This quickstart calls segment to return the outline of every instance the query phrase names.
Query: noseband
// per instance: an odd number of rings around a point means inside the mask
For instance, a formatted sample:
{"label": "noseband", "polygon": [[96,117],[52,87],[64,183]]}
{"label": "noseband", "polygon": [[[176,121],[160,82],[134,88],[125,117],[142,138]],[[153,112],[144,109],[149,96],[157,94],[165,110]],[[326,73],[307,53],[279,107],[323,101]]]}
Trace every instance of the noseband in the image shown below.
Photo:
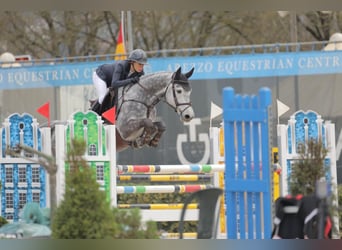
{"label": "noseband", "polygon": [[[122,101],[120,106],[117,111],[117,117],[119,114],[122,106],[124,102],[137,102],[143,104],[147,109],[147,117],[149,117],[151,111],[159,101],[163,100],[166,103],[176,112],[179,110],[181,116],[182,115],[184,111],[191,107],[191,102],[180,103],[178,100],[176,95],[175,84],[179,83],[180,84],[188,83],[187,81],[179,80],[174,80],[175,74],[173,74],[172,79],[168,84],[162,96],[158,96],[154,94],[152,94],[156,99],[150,104],[149,105],[141,101],[136,100],[132,99],[126,99],[124,98],[124,94],[126,87],[123,88],[121,97]],[[170,104],[166,99],[166,94],[170,86],[172,86],[172,92],[175,104],[175,107]],[[142,89],[146,90],[146,88],[139,82],[136,84],[139,85]],[[186,104],[186,107],[182,110],[179,109],[180,106],[185,106]],[[132,87],[131,85],[129,88]]]}
{"label": "noseband", "polygon": [[[184,83],[188,84],[188,82],[186,81],[180,80],[176,80],[174,79],[175,75],[176,74],[174,74],[171,81],[168,85],[163,96],[165,98],[165,102],[171,107],[173,108],[176,113],[178,109],[180,110],[180,114],[182,114],[184,111],[192,106],[192,103],[190,102],[180,103],[178,100],[176,95],[175,84],[179,83],[180,84],[184,84]],[[166,95],[167,91],[171,84],[172,88],[172,92],[175,104],[175,107],[174,107],[169,103],[167,101],[165,97],[166,97]],[[184,105],[188,106],[186,107],[182,110],[179,109],[180,106],[184,106]]]}

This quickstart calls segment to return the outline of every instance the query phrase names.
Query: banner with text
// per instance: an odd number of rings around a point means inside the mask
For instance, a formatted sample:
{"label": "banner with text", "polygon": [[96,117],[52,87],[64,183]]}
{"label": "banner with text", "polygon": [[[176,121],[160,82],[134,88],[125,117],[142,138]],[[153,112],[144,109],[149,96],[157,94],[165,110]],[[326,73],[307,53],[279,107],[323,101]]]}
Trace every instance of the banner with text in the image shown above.
{"label": "banner with text", "polygon": [[[229,55],[207,56],[181,57],[153,58],[149,58],[149,63],[145,68],[145,73],[150,73],[160,71],[175,71],[178,67],[182,67],[182,72],[188,72],[193,66],[196,70],[190,80],[218,79],[264,77],[302,75],[329,74],[338,73],[342,73],[342,51],[321,51],[317,52],[288,52],[257,54]],[[53,87],[71,85],[81,85],[92,84],[92,75],[97,66],[104,63],[111,63],[114,61],[98,61],[94,62],[67,63],[59,64],[51,64],[47,65],[0,68],[0,89],[38,88],[45,87]]]}

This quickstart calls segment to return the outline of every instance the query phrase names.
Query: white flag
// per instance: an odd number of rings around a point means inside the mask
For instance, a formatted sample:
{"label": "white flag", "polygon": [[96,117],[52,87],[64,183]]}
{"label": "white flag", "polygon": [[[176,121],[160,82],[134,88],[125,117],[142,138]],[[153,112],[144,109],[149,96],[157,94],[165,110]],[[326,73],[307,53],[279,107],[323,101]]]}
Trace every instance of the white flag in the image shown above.
{"label": "white flag", "polygon": [[291,109],[286,105],[277,99],[277,106],[278,118],[289,110]]}
{"label": "white flag", "polygon": [[211,103],[211,107],[210,120],[211,120],[222,114],[222,110],[223,112],[222,108],[221,108],[212,102]]}

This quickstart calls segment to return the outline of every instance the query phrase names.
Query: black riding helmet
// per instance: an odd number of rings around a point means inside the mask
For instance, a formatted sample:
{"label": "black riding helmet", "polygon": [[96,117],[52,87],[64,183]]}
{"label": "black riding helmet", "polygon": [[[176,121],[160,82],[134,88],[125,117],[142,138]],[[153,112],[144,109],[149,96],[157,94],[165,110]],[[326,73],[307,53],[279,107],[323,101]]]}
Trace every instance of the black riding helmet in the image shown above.
{"label": "black riding helmet", "polygon": [[129,55],[128,60],[131,61],[136,62],[142,64],[147,64],[147,56],[145,51],[141,49],[136,49],[132,51]]}

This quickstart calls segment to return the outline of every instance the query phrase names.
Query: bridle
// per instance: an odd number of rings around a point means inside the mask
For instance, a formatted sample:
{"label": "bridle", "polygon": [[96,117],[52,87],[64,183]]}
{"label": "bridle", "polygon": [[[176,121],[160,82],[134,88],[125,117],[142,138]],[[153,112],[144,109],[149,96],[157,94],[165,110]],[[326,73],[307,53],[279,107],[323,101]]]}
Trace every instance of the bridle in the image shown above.
{"label": "bridle", "polygon": [[[189,83],[186,81],[181,80],[177,80],[173,77],[175,77],[175,73],[174,73],[171,80],[166,87],[164,93],[160,96],[154,95],[156,94],[150,94],[155,97],[155,100],[150,104],[149,105],[144,102],[138,100],[132,99],[125,99],[124,96],[125,91],[126,87],[122,88],[121,98],[122,98],[121,104],[117,111],[117,117],[119,113],[121,108],[121,105],[125,102],[131,101],[132,102],[137,102],[144,105],[147,109],[147,117],[149,117],[151,110],[161,101],[163,101],[169,105],[175,112],[179,112],[180,115],[182,115],[184,111],[185,111],[192,106],[191,102],[187,102],[181,103],[178,101],[176,93],[175,84],[179,83],[180,84]],[[172,93],[174,100],[175,106],[173,106],[167,101],[166,94],[170,86],[172,86]],[[135,84],[139,86],[141,86],[140,87],[146,91],[147,91],[146,87],[142,85],[139,80],[139,82]],[[181,110],[182,109],[178,108],[182,106],[186,106],[185,108]],[[133,86],[133,85],[129,86],[127,87],[129,88]]]}
{"label": "bridle", "polygon": [[[174,73],[171,81],[166,88],[164,94],[163,93],[164,102],[168,104],[169,106],[173,108],[176,113],[179,109],[180,115],[182,115],[184,111],[192,106],[192,104],[191,102],[187,102],[183,103],[178,102],[177,96],[176,95],[175,84],[179,83],[180,84],[184,84],[184,83],[188,84],[188,82],[187,81],[179,80],[175,80],[175,73]],[[166,99],[166,94],[171,84],[172,88],[172,92],[174,100],[175,106],[174,108]],[[184,109],[180,110],[179,107],[181,106],[185,106],[186,104],[186,106]]]}

